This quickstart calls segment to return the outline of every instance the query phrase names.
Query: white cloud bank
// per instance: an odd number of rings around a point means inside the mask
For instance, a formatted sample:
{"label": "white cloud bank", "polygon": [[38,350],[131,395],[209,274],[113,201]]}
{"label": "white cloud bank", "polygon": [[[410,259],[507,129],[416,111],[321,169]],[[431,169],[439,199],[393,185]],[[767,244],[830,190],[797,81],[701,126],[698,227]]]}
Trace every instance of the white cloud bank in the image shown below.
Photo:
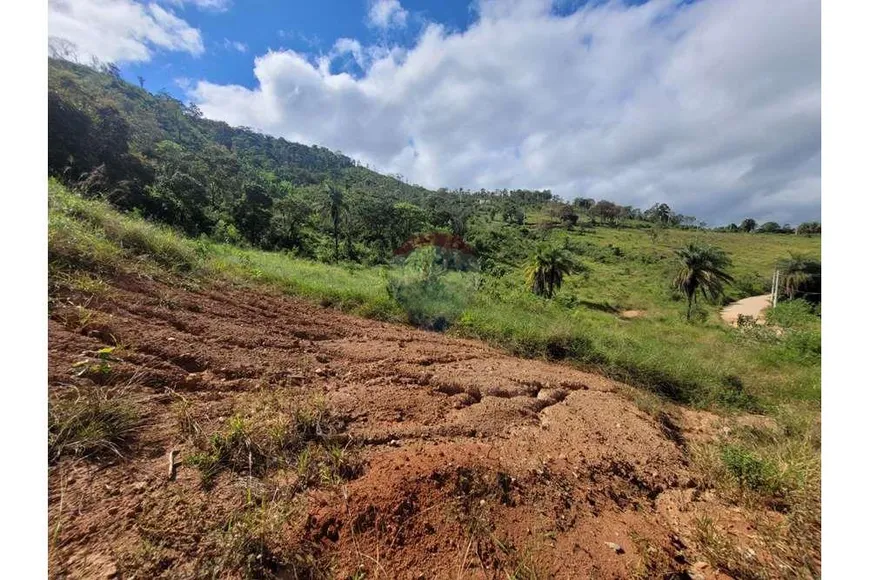
{"label": "white cloud bank", "polygon": [[646,208],[657,200],[715,224],[751,217],[794,223],[820,217],[821,44],[819,0],[703,0],[690,4],[656,0],[634,8],[615,3],[587,7],[567,16],[554,15],[548,0],[479,1],[479,20],[465,32],[449,33],[437,25],[428,25],[412,49],[364,47],[347,40],[331,55],[347,51],[368,56],[362,77],[330,73],[328,57],[315,61],[293,51],[271,52],[256,58],[254,71],[259,85],[253,89],[199,82],[191,95],[206,115],[298,141],[339,149],[382,170],[401,173],[410,180],[431,187],[547,187],[563,197],[590,196]]}
{"label": "white cloud bank", "polygon": [[[154,3],[144,4],[128,0],[49,0],[48,25],[50,43],[67,42],[75,46],[75,56],[82,62],[89,62],[92,56],[104,61],[121,62],[149,61],[155,50],[181,51],[196,55],[202,54],[204,49],[200,31],[170,11]],[[200,4],[220,4],[206,0]]]}

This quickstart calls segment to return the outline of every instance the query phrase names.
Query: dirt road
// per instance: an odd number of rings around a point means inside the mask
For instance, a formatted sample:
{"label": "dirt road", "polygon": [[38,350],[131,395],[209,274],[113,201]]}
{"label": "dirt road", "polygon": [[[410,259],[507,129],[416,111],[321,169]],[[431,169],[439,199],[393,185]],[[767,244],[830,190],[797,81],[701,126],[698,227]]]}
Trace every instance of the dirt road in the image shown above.
{"label": "dirt road", "polygon": [[[516,577],[595,578],[660,577],[685,573],[700,558],[693,527],[702,513],[714,518],[734,541],[763,555],[764,547],[753,540],[753,519],[696,487],[703,478],[690,467],[685,442],[710,436],[715,415],[677,410],[651,415],[634,405],[624,385],[558,364],[512,358],[481,343],[353,317],[262,290],[167,284],[144,278],[117,281],[97,298],[68,292],[52,297],[49,339],[49,394],[54,402],[97,386],[125,393],[143,418],[123,458],[81,459],[66,457],[51,463],[49,477],[50,575],[55,578],[134,577],[238,577],[246,567],[259,576],[321,578],[311,570],[329,569],[334,577],[399,578],[494,578],[516,573]],[[202,457],[203,442],[225,428],[231,416],[249,417],[253,426],[302,396],[322,398],[346,426],[347,445],[358,453],[365,467],[341,481],[300,486],[299,466],[252,472],[250,451],[241,471],[224,470],[208,487],[190,458]],[[175,450],[180,461],[175,479],[166,478],[168,451]],[[705,578],[724,577],[707,566]],[[97,357],[113,345],[109,362]],[[92,373],[82,361],[97,360]]]}
{"label": "dirt road", "polygon": [[735,302],[722,309],[721,316],[724,321],[729,324],[736,325],[739,315],[750,316],[763,323],[764,315],[763,311],[771,306],[771,294],[767,294],[756,296],[748,297]]}

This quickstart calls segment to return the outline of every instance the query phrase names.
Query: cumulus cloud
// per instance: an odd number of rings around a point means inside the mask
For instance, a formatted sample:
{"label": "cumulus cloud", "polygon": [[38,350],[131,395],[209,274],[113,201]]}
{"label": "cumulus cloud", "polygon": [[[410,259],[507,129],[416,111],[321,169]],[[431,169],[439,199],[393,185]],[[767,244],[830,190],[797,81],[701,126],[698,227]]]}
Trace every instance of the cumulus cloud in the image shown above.
{"label": "cumulus cloud", "polygon": [[183,51],[196,55],[202,54],[204,49],[200,31],[192,26],[169,10],[152,3],[147,5],[129,0],[49,0],[48,25],[50,43],[56,45],[74,46],[75,56],[84,63],[95,57],[103,61],[124,62],[149,61],[155,50]]}
{"label": "cumulus cloud", "polygon": [[406,24],[408,13],[401,5],[400,0],[374,0],[370,5],[368,15],[368,23],[372,26],[383,29],[404,27]]}
{"label": "cumulus cloud", "polygon": [[[587,196],[643,207],[659,201],[714,224],[747,218],[794,223],[820,217],[820,6],[818,0],[707,0],[689,4],[671,0],[656,0],[637,6],[614,3],[588,5],[570,14],[557,13],[547,0],[482,0],[477,4],[478,20],[463,32],[448,32],[437,24],[427,25],[413,47],[367,47],[352,39],[342,39],[328,55],[315,58],[289,50],[265,53],[255,60],[256,88],[199,82],[190,93],[205,115],[309,144],[324,145],[428,187],[549,188],[564,198]],[[330,60],[340,53],[358,55],[365,66],[359,76],[330,71]]]}

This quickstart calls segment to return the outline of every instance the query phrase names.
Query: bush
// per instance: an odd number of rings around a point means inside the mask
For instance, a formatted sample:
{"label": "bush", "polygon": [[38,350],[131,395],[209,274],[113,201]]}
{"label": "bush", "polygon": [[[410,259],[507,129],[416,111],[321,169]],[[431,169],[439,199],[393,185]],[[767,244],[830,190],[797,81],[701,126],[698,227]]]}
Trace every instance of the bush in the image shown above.
{"label": "bush", "polygon": [[786,328],[799,328],[804,327],[818,323],[819,319],[816,307],[805,299],[796,299],[794,300],[788,300],[779,302],[776,308],[771,308],[767,310],[766,315],[767,320],[774,324]]}
{"label": "bush", "polygon": [[431,330],[443,331],[453,325],[463,312],[470,289],[467,284],[468,280],[457,273],[449,280],[446,271],[440,266],[436,250],[430,246],[415,251],[409,255],[403,266],[387,277],[387,294],[400,305],[405,312],[410,323],[418,327]]}
{"label": "bush", "polygon": [[783,358],[796,362],[813,365],[821,362],[821,332],[818,330],[801,330],[791,332],[786,335],[782,349]]}
{"label": "bush", "polygon": [[756,273],[746,274],[736,278],[732,284],[732,287],[735,292],[737,300],[747,297],[761,295],[768,291],[770,282],[764,279]]}

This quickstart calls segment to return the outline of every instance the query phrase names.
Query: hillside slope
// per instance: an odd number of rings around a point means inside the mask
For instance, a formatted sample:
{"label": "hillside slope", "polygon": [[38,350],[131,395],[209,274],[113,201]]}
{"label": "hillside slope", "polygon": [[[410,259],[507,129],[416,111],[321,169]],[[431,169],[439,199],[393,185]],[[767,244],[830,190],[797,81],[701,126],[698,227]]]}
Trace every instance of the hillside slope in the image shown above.
{"label": "hillside slope", "polygon": [[[406,184],[394,178],[369,170],[347,156],[316,145],[310,146],[264,135],[249,128],[232,127],[223,122],[203,118],[196,108],[184,104],[165,93],[153,94],[109,74],[63,60],[49,59],[49,115],[50,171],[61,172],[69,154],[78,152],[62,148],[74,145],[63,121],[67,118],[85,119],[64,109],[71,107],[86,116],[93,116],[99,122],[101,116],[114,115],[107,109],[114,109],[118,117],[112,120],[126,123],[126,135],[131,151],[146,158],[155,156],[157,144],[163,141],[174,141],[186,149],[195,151],[218,147],[225,156],[221,161],[231,164],[248,164],[257,169],[272,173],[276,179],[301,184],[319,184],[327,179],[344,180],[363,184],[372,191],[399,191],[404,198],[417,199],[432,191]],[[90,169],[79,165],[73,166],[80,171]]]}
{"label": "hillside slope", "polygon": [[[367,577],[487,578],[507,573],[527,577],[659,577],[688,570],[697,561],[709,562],[697,526],[710,526],[737,555],[751,547],[756,560],[714,563],[736,575],[757,565],[773,565],[773,555],[756,537],[761,524],[777,517],[776,512],[735,510],[713,491],[705,491],[705,475],[689,463],[688,442],[718,437],[715,416],[673,408],[668,414],[644,413],[625,397],[627,386],[563,366],[509,357],[480,343],[351,317],[257,289],[123,276],[106,283],[95,293],[63,289],[54,294],[49,339],[49,390],[56,417],[83,397],[102,397],[104,407],[122,405],[136,416],[135,428],[118,441],[118,454],[100,452],[84,460],[62,453],[50,471],[51,577],[96,577],[118,572],[125,577],[236,575],[345,578],[365,571]],[[318,423],[302,449],[282,442],[302,432],[300,413],[316,408]],[[170,450],[179,462],[175,478],[166,477]]]}
{"label": "hillside slope", "polygon": [[[694,569],[709,577],[813,577],[819,572],[819,450],[817,413],[723,417],[681,407],[597,374],[554,363],[515,358],[482,343],[354,317],[285,295],[283,291],[309,292],[324,303],[369,310],[368,314],[389,318],[396,310],[373,272],[346,270],[262,252],[241,252],[184,239],[163,228],[115,213],[103,203],[87,202],[51,182],[49,236],[49,546],[52,577],[166,577],[426,578],[665,577]],[[295,276],[277,284],[276,265]]]}

